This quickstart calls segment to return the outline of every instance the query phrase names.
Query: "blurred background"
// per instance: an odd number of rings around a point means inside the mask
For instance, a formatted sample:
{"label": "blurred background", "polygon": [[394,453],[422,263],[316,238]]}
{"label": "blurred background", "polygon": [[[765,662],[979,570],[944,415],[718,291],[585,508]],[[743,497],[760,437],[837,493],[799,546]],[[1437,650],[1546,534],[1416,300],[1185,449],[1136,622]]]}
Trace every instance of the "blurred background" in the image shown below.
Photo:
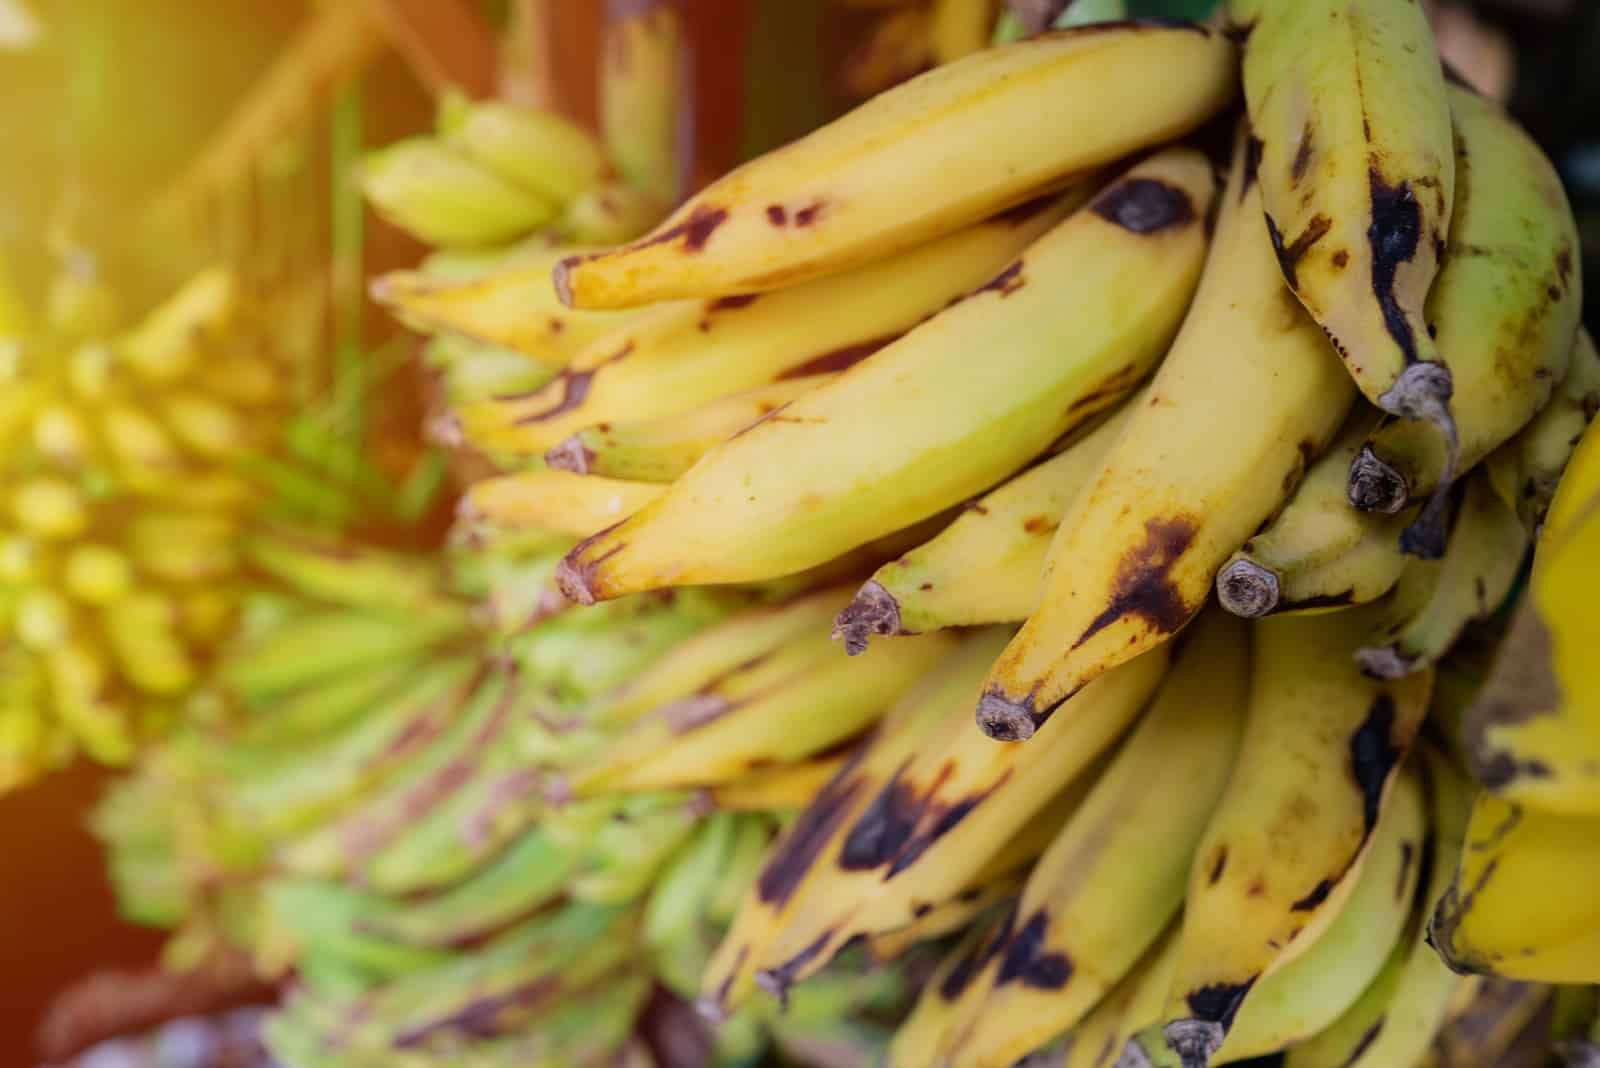
{"label": "blurred background", "polygon": [[[160,293],[208,254],[277,255],[276,269],[294,269],[297,256],[331,264],[328,284],[349,311],[338,328],[365,345],[389,333],[381,315],[360,313],[364,278],[415,261],[421,249],[367,215],[338,167],[359,151],[429,126],[439,90],[454,82],[473,94],[549,101],[583,122],[595,122],[594,65],[608,0],[321,0],[0,0],[0,255],[25,295],[38,300],[68,245],[99,249],[121,285]],[[260,1000],[265,994],[225,968],[204,981],[157,981],[152,968],[162,935],[119,922],[85,815],[106,773],[81,766],[0,802],[0,1062],[0,1067],[61,1059],[101,1035],[193,1012]],[[693,140],[693,185],[850,107],[865,80],[884,79],[884,60],[862,52],[876,16],[869,8],[820,0],[674,0],[691,30],[691,106],[683,134]],[[1503,99],[1561,167],[1581,223],[1590,278],[1600,273],[1600,3],[1595,0],[1430,0],[1445,58],[1482,90]],[[396,436],[413,432],[415,383],[401,380],[382,416]],[[1208,15],[1210,0],[1146,0],[1128,5],[1133,14]],[[175,222],[161,239],[129,233],[129,222],[164,212]],[[549,24],[521,40],[535,5]],[[287,147],[262,165],[261,140]],[[610,7],[633,7],[646,0],[609,0]],[[1591,324],[1600,286],[1589,287]]]}

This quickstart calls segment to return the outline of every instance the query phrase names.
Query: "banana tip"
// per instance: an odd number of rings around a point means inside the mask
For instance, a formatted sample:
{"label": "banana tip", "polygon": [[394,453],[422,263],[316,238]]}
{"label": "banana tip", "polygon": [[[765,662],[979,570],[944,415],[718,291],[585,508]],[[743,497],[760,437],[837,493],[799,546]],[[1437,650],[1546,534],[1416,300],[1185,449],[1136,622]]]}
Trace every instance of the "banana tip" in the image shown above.
{"label": "banana tip", "polygon": [[1362,511],[1395,514],[1403,509],[1410,496],[1409,483],[1396,469],[1378,457],[1369,445],[1364,445],[1351,465],[1347,485],[1347,496],[1352,506]]}
{"label": "banana tip", "polygon": [[570,256],[559,261],[552,270],[552,282],[556,293],[563,306],[570,308],[575,307],[571,276],[582,261],[581,256]]}
{"label": "banana tip", "polygon": [[547,464],[551,469],[566,471],[582,475],[586,475],[591,473],[595,455],[582,441],[578,435],[573,435],[547,451],[544,457]]}
{"label": "banana tip", "polygon": [[871,635],[892,636],[901,633],[899,604],[889,590],[876,581],[868,581],[855,596],[851,603],[836,617],[832,631],[833,640],[842,640],[847,655],[855,656],[865,651]]}
{"label": "banana tip", "polygon": [[991,738],[998,741],[1024,741],[1032,737],[1038,726],[1033,713],[1031,698],[1026,698],[1021,702],[1014,702],[997,691],[990,690],[983,695],[977,708],[976,717],[980,729]]}
{"label": "banana tip", "polygon": [[1221,1046],[1226,1032],[1220,1023],[1196,1019],[1179,1019],[1166,1024],[1163,1033],[1167,1044],[1179,1057],[1184,1068],[1207,1068],[1210,1060]]}
{"label": "banana tip", "polygon": [[1232,561],[1218,576],[1216,586],[1219,601],[1228,612],[1244,618],[1257,618],[1267,615],[1277,607],[1281,596],[1280,577],[1270,569],[1246,559]]}
{"label": "banana tip", "polygon": [[557,588],[564,597],[573,603],[584,606],[593,606],[598,599],[593,591],[588,567],[578,556],[584,547],[580,545],[577,549],[567,555],[556,568],[554,577]]}

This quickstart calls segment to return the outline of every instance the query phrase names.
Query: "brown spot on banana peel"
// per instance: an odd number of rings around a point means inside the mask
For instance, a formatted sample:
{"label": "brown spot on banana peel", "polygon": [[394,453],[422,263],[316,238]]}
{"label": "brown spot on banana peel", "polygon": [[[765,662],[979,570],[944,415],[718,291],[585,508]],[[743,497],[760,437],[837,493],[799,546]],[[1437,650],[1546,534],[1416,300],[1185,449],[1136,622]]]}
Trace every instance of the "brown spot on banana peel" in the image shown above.
{"label": "brown spot on banana peel", "polygon": [[862,361],[899,338],[899,333],[871,339],[829,351],[813,357],[788,369],[778,376],[776,381],[783,381],[815,375],[843,371]]}
{"label": "brown spot on banana peel", "polygon": [[1017,982],[1021,985],[1043,990],[1059,990],[1066,986],[1074,971],[1071,960],[1063,954],[1046,952],[1044,946],[1049,927],[1048,916],[1043,909],[1032,915],[1029,919],[1009,940],[996,980],[997,987]]}
{"label": "brown spot on banana peel", "polygon": [[552,281],[558,297],[565,306],[574,307],[571,273],[587,263],[629,254],[682,239],[685,253],[696,254],[704,250],[712,235],[728,218],[728,210],[709,203],[696,206],[686,220],[657,234],[613,250],[568,257],[558,262],[553,270]]}
{"label": "brown spot on banana peel", "polygon": [[[530,425],[551,419],[577,408],[584,402],[591,387],[594,375],[602,368],[623,360],[635,350],[635,343],[630,340],[616,352],[594,367],[584,371],[564,370],[555,381],[560,383],[562,394],[561,400],[554,406],[544,411],[520,417],[514,421],[514,425]],[[496,401],[515,401],[529,398],[551,391],[554,382],[529,393],[504,395],[496,397]]]}
{"label": "brown spot on banana peel", "polygon": [[[929,804],[919,824],[925,827],[913,836],[894,858],[884,876],[885,881],[892,879],[913,866],[928,849],[953,830],[982,803],[1009,780],[1011,773],[1009,768],[1003,775],[982,792],[948,804]],[[937,783],[930,796],[937,791]]]}
{"label": "brown spot on banana peel", "polygon": [[1310,249],[1316,245],[1331,229],[1333,223],[1327,216],[1320,214],[1313,216],[1299,236],[1286,246],[1282,235],[1270,214],[1265,216],[1270,239],[1282,273],[1291,289],[1299,290],[1297,270],[1299,263]]}
{"label": "brown spot on banana peel", "polygon": [[847,654],[853,656],[865,652],[871,635],[892,636],[902,634],[898,602],[884,586],[875,581],[868,581],[859,591],[848,606],[837,615],[832,631],[833,640],[842,640]]}
{"label": "brown spot on banana peel", "polygon": [[1230,563],[1217,575],[1216,586],[1219,601],[1227,611],[1243,618],[1259,618],[1273,612],[1279,605],[1281,594],[1281,580],[1274,571],[1248,559],[1237,559]]}
{"label": "brown spot on banana peel", "polygon": [[1365,719],[1352,734],[1349,741],[1350,770],[1354,781],[1362,796],[1364,828],[1364,837],[1370,835],[1380,815],[1382,799],[1392,773],[1405,752],[1404,747],[1396,745],[1393,738],[1396,711],[1393,699],[1388,694],[1380,694],[1372,704]]}
{"label": "brown spot on banana peel", "polygon": [[547,466],[554,470],[561,470],[583,475],[591,473],[597,455],[583,441],[580,435],[575,434],[548,450],[544,455]]}
{"label": "brown spot on banana peel", "polygon": [[788,225],[788,212],[781,204],[770,204],[764,210],[769,223],[775,227],[782,227]]}
{"label": "brown spot on banana peel", "polygon": [[1017,905],[1014,901],[1002,920],[996,925],[988,938],[979,941],[945,978],[938,991],[940,998],[948,1003],[957,1000],[980,972],[1008,946],[1016,919]]}
{"label": "brown spot on banana peel", "polygon": [[1101,218],[1133,233],[1142,235],[1155,233],[1192,222],[1195,218],[1194,206],[1187,192],[1157,179],[1147,178],[1130,178],[1116,183],[1090,203],[1090,210]]}
{"label": "brown spot on banana peel", "polygon": [[841,824],[849,815],[852,804],[865,784],[854,776],[866,750],[860,748],[821,790],[777,845],[758,877],[756,887],[759,900],[765,904],[779,908],[786,904]]}
{"label": "brown spot on banana peel", "polygon": [[924,806],[924,799],[919,797],[914,787],[903,780],[902,776],[910,762],[909,758],[894,773],[864,810],[842,843],[838,863],[841,869],[847,871],[868,871],[889,863],[911,838]]}
{"label": "brown spot on banana peel", "polygon": [[1312,911],[1325,902],[1336,885],[1336,880],[1323,878],[1303,897],[1291,904],[1290,911]]}
{"label": "brown spot on banana peel", "polygon": [[761,294],[740,294],[721,297],[711,301],[706,310],[713,313],[723,311],[738,310],[749,306],[760,299]]}
{"label": "brown spot on banana peel", "polygon": [[1314,124],[1309,120],[1303,128],[1297,150],[1290,169],[1290,187],[1297,187],[1308,171],[1314,155]]}
{"label": "brown spot on banana peel", "polygon": [[825,207],[826,201],[818,200],[795,212],[794,217],[795,226],[803,228],[812,225],[820,216]]}
{"label": "brown spot on banana peel", "polygon": [[1071,648],[1079,648],[1107,626],[1130,616],[1142,616],[1155,632],[1168,635],[1176,634],[1201,606],[1189,606],[1171,579],[1171,571],[1192,545],[1199,524],[1193,516],[1182,514],[1171,517],[1146,520],[1144,540],[1126,552],[1120,561],[1112,585],[1112,595],[1106,608],[1086,628]]}
{"label": "brown spot on banana peel", "polygon": [[1244,173],[1240,191],[1239,199],[1242,203],[1249,191],[1257,181],[1264,150],[1264,143],[1260,138],[1251,133],[1247,138],[1245,148],[1245,154]]}
{"label": "brown spot on banana peel", "polygon": [[987,292],[996,292],[1002,300],[1027,285],[1022,273],[1024,262],[1021,258],[1006,267],[995,277],[974,292],[974,296]]}
{"label": "brown spot on banana peel", "polygon": [[1493,877],[1498,866],[1498,857],[1487,863],[1470,889],[1463,893],[1460,887],[1460,872],[1456,874],[1438,902],[1428,922],[1427,943],[1433,948],[1447,968],[1460,975],[1492,974],[1492,961],[1474,960],[1455,943],[1455,937],[1461,922],[1470,911],[1475,898]]}

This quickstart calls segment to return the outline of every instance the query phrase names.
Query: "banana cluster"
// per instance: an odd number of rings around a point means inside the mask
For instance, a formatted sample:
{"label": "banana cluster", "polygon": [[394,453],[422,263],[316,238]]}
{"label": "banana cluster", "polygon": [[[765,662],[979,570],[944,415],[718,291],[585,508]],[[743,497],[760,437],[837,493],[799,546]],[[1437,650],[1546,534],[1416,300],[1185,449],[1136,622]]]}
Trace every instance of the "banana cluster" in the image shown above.
{"label": "banana cluster", "polygon": [[[418,329],[435,335],[425,353],[453,403],[538,388],[560,369],[594,331],[594,325],[560,307],[548,291],[549,269],[564,255],[630,240],[659,222],[680,195],[686,167],[679,135],[681,80],[687,58],[684,28],[673,9],[654,5],[609,23],[599,75],[602,127],[599,137],[558,114],[496,100],[470,101],[456,94],[445,97],[433,135],[409,138],[369,154],[359,176],[368,200],[382,217],[438,250],[414,270],[379,280],[373,295]],[[528,281],[519,291],[483,292],[473,281],[490,273]],[[459,324],[451,312],[464,304],[473,309],[472,323]]]}
{"label": "banana cluster", "polygon": [[[839,764],[827,751],[888,702],[946,641],[910,653],[902,670],[833,696],[837,708],[868,701],[854,719],[783,737],[841,677],[808,678],[831,654],[825,625],[848,591],[798,592],[799,587],[702,591],[628,599],[596,613],[561,612],[544,603],[549,574],[571,542],[539,552],[526,537],[454,553],[447,564],[369,547],[258,537],[252,555],[273,589],[248,599],[245,626],[221,659],[209,697],[224,710],[167,742],[106,798],[96,818],[126,915],[180,931],[169,944],[168,964],[190,968],[226,943],[248,950],[263,978],[293,978],[290,995],[265,1026],[268,1045],[285,1064],[545,1064],[557,1068],[647,1061],[637,1038],[641,1017],[694,997],[703,968],[779,829]],[[860,975],[839,968],[785,1012],[754,1004],[716,1036],[719,1063],[755,1062],[774,1042],[888,1043],[888,1031],[854,1019],[859,1013],[903,1010],[906,984],[897,971]],[[722,748],[725,773],[695,776],[651,763],[637,747],[663,734],[708,727],[703,744]],[[718,733],[705,703],[716,681],[750,700]],[[593,754],[627,750],[636,755],[603,774]],[[815,636],[799,657],[779,645],[804,630]],[[765,673],[753,669],[764,650],[775,660]]]}
{"label": "banana cluster", "polygon": [[244,474],[248,461],[269,448],[284,416],[292,364],[280,323],[254,313],[231,273],[217,268],[198,275],[136,324],[120,327],[115,295],[84,263],[75,263],[56,281],[43,321],[7,331],[0,341],[0,447],[7,494],[0,532],[0,790],[15,787],[80,752],[103,763],[125,763],[139,738],[156,733],[200,676],[234,621],[244,565],[237,542],[260,497]]}
{"label": "banana cluster", "polygon": [[[732,791],[755,768],[772,790],[792,783],[810,802],[769,853],[698,986],[702,1012],[735,1019],[759,990],[787,998],[850,945],[891,960],[917,942],[966,932],[893,1040],[891,1064],[1005,1066],[1068,1039],[1072,1062],[1220,1063],[1283,1051],[1303,1065],[1422,1064],[1481,988],[1450,966],[1540,982],[1596,982],[1592,910],[1580,902],[1589,814],[1578,622],[1544,637],[1551,710],[1530,719],[1508,676],[1497,716],[1435,680],[1467,633],[1492,635],[1538,533],[1546,614],[1578,611],[1585,554],[1561,539],[1560,479],[1600,401],[1600,359],[1581,328],[1576,226],[1553,166],[1502,110],[1446,77],[1420,6],[1369,0],[1239,0],[1227,31],[1165,20],[1097,24],[956,55],[835,122],[722,177],[634,242],[590,251],[551,248],[453,284],[389,278],[380,292],[407,320],[544,359],[549,381],[456,403],[449,428],[508,472],[469,489],[463,514],[502,537],[554,531],[579,540],[553,571],[564,601],[586,606],[702,587],[814,590],[704,632],[644,672],[638,701],[584,712],[619,729],[559,775],[568,804],[676,790]],[[1495,795],[1480,800],[1440,747],[1418,740],[1431,704]],[[1544,894],[1540,925],[1488,893],[1498,878],[1509,896]],[[827,626],[864,663],[823,655]],[[703,640],[723,648],[715,672],[693,668]]]}

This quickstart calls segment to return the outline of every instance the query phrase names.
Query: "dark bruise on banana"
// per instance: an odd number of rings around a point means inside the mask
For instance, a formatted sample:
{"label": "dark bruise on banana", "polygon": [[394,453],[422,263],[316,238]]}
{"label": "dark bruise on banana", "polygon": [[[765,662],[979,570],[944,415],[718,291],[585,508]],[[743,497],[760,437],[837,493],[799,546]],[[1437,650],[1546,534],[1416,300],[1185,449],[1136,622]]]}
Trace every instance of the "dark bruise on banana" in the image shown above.
{"label": "dark bruise on banana", "polygon": [[1503,790],[1522,780],[1550,779],[1556,772],[1542,760],[1517,756],[1514,752],[1494,746],[1487,733],[1497,727],[1514,727],[1544,717],[1558,715],[1566,702],[1553,669],[1554,638],[1530,599],[1519,608],[1500,647],[1487,682],[1465,714],[1468,757],[1474,777],[1489,791]]}

